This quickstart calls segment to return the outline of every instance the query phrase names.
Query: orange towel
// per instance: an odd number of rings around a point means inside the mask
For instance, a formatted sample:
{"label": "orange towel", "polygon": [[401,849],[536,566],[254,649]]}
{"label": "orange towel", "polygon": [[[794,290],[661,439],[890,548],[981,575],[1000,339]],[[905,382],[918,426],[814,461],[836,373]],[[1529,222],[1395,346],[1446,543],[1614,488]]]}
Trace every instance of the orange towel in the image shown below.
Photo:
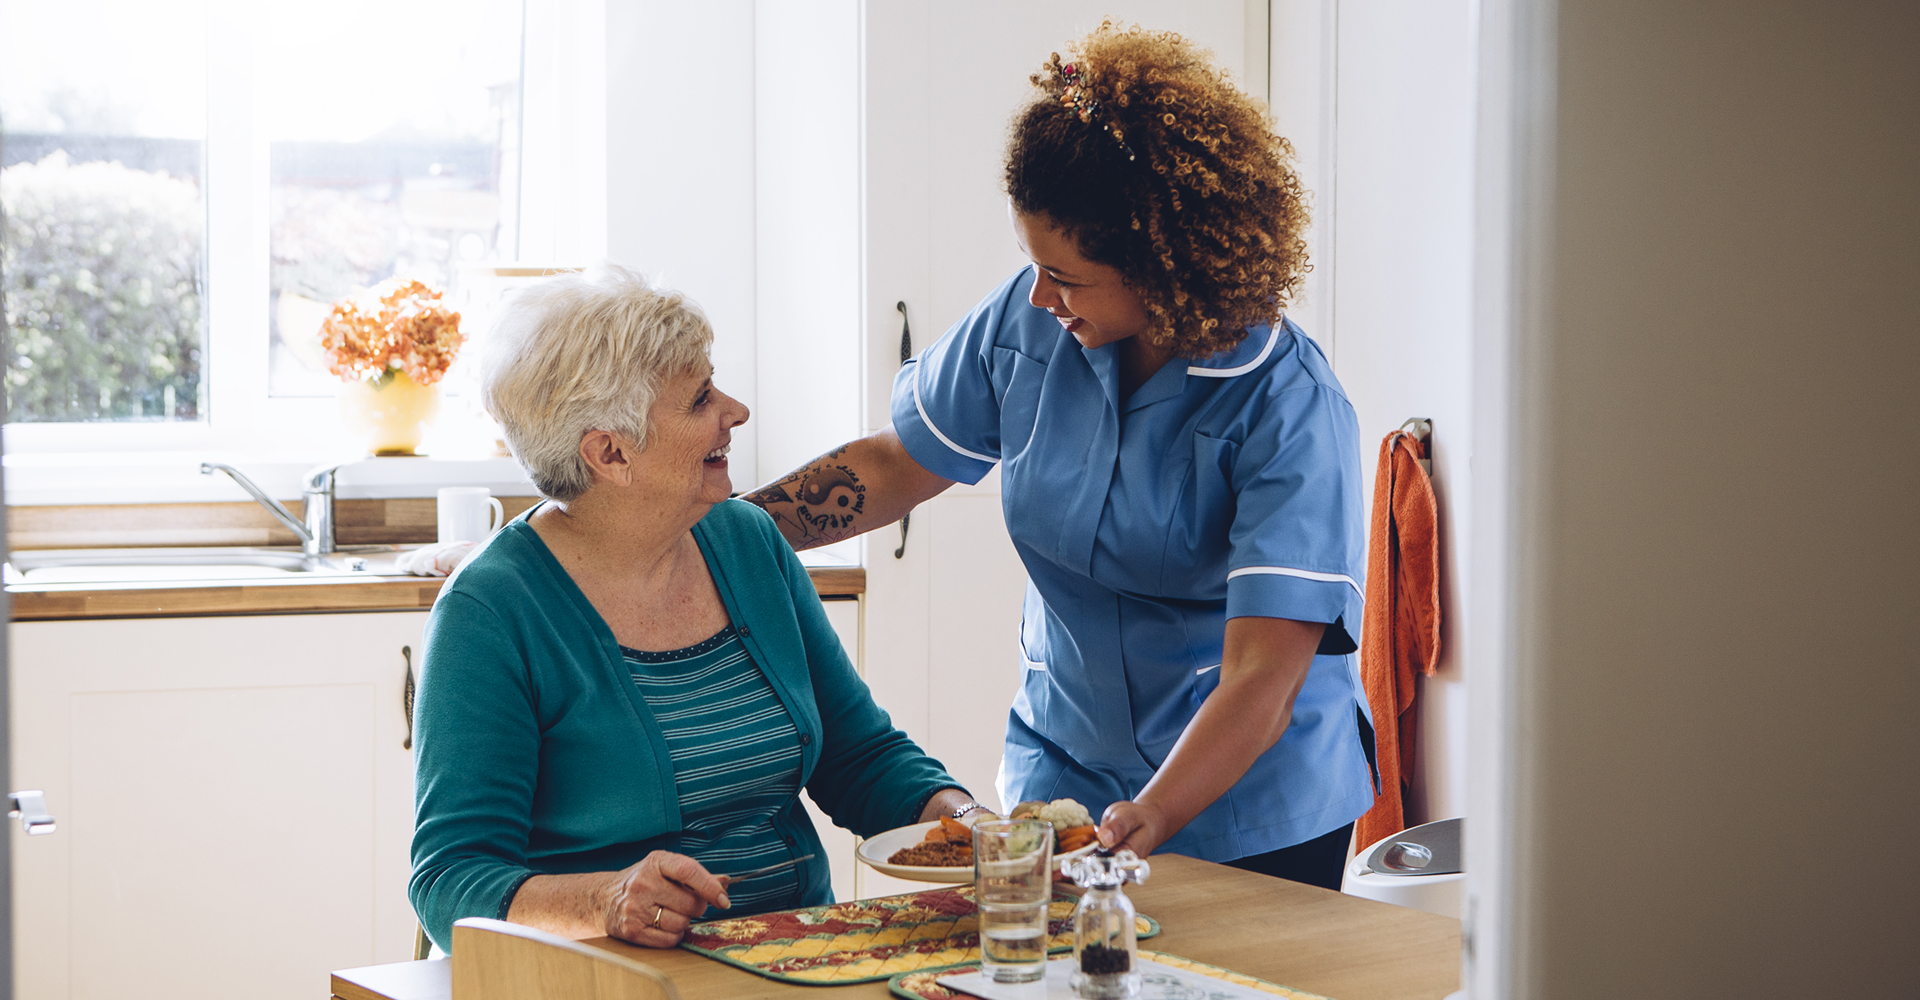
{"label": "orange towel", "polygon": [[1426,454],[1425,445],[1408,433],[1398,430],[1382,441],[1371,516],[1366,597],[1360,654],[1362,676],[1375,727],[1380,794],[1371,810],[1356,823],[1355,844],[1359,850],[1406,828],[1403,804],[1411,782],[1416,743],[1415,670],[1432,676],[1438,663],[1440,638],[1439,574],[1436,501],[1429,476],[1418,463]]}

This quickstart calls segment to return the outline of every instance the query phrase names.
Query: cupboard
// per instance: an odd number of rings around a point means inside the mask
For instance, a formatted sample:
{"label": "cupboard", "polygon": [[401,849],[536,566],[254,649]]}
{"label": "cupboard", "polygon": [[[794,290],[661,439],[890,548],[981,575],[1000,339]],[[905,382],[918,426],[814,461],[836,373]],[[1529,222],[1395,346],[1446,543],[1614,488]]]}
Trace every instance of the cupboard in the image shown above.
{"label": "cupboard", "polygon": [[[12,787],[42,788],[59,830],[45,837],[11,833],[16,996],[105,1000],[128,997],[254,1000],[322,995],[329,971],[412,958],[416,923],[406,896],[413,817],[410,720],[403,704],[427,616],[425,612],[17,622],[10,629]],[[822,824],[839,896],[853,894],[853,836]],[[851,652],[857,653],[859,603],[826,601],[830,618]]]}

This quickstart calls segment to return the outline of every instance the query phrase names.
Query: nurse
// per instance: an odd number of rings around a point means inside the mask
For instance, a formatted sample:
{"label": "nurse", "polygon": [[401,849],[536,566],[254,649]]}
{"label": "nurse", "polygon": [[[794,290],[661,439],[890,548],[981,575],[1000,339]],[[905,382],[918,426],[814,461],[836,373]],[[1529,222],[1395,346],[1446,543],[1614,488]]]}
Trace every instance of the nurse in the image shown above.
{"label": "nurse", "polygon": [[1281,312],[1306,273],[1304,194],[1265,112],[1180,36],[1104,25],[1032,79],[1037,92],[1013,122],[1005,174],[1014,237],[1030,261],[896,377],[890,428],[842,447],[746,497],[767,509],[796,549],[823,544],[886,525],[956,482],[974,483],[1000,463],[1006,525],[1029,575],[1022,632],[1025,676],[1008,721],[1000,787],[1004,802],[1069,796],[1103,812],[1100,841],[1144,854],[1161,849],[1337,889],[1353,822],[1374,800],[1371,726],[1353,655],[1361,624],[1364,542],[1357,418],[1320,348]]}

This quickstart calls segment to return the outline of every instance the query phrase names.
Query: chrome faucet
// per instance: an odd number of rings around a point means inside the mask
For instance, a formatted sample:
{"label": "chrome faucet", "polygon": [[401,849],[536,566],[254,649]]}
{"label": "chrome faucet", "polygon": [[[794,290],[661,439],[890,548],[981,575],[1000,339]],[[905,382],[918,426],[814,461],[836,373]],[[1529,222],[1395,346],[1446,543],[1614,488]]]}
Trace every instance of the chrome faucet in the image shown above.
{"label": "chrome faucet", "polygon": [[307,472],[303,480],[304,524],[283,505],[270,497],[248,477],[232,466],[216,462],[203,462],[200,467],[201,474],[210,475],[217,471],[226,473],[251,496],[301,539],[304,554],[311,558],[331,554],[336,550],[335,525],[336,473],[341,463],[320,466]]}
{"label": "chrome faucet", "polygon": [[306,540],[305,551],[308,556],[331,554],[336,550],[336,526],[335,511],[337,471],[341,463],[322,465],[308,471],[303,478],[303,511],[310,538]]}

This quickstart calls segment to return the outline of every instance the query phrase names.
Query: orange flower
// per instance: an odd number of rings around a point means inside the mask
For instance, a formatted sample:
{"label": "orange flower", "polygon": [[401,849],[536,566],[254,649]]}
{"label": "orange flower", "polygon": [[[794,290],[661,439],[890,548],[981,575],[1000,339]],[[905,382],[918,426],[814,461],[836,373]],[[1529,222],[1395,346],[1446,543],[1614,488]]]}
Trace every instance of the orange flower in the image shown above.
{"label": "orange flower", "polygon": [[319,333],[331,372],[346,381],[390,379],[389,371],[402,371],[418,384],[432,385],[445,375],[466,340],[459,327],[460,315],[441,304],[441,293],[416,280],[383,282],[366,292],[337,301]]}

